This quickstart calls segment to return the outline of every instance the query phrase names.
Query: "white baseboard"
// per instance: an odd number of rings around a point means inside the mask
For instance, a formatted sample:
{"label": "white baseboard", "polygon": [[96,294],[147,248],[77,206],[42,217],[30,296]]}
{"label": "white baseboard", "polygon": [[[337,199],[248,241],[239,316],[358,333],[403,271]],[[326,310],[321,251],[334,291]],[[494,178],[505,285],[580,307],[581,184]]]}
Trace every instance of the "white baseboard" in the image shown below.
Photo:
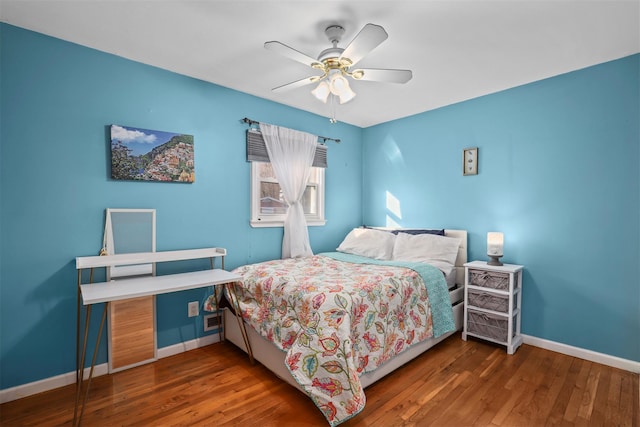
{"label": "white baseboard", "polygon": [[219,342],[219,337],[217,333],[216,334],[212,334],[199,338],[189,341],[180,343],[170,346],[159,348],[157,352],[158,358],[159,359],[171,356],[202,347],[215,343]]}
{"label": "white baseboard", "polygon": [[590,361],[636,373],[640,373],[640,362],[625,359],[576,347],[523,334],[523,343],[567,355]]}
{"label": "white baseboard", "polygon": [[[76,371],[68,373],[2,390],[0,390],[0,404],[4,403],[72,384],[76,383]],[[219,337],[217,333],[212,334],[186,342],[158,349],[157,354],[159,359],[175,355],[187,351],[202,347],[219,342]],[[94,378],[103,375],[108,374],[108,363],[94,366]],[[85,368],[84,376],[85,380],[89,375],[90,368]]]}
{"label": "white baseboard", "polygon": [[[26,397],[32,395],[76,383],[76,371],[68,373],[64,374],[6,389],[0,391],[0,403],[4,403]],[[108,363],[94,366],[94,377],[108,373]],[[86,368],[84,374],[84,378],[88,378],[89,374],[90,368]]]}

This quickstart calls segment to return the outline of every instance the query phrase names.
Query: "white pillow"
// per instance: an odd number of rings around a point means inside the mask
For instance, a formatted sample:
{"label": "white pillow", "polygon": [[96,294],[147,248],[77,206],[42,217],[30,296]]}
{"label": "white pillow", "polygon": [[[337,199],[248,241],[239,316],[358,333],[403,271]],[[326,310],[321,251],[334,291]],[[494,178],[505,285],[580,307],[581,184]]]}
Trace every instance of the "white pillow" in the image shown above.
{"label": "white pillow", "polygon": [[393,252],[396,236],[389,232],[366,228],[355,228],[348,234],[336,250],[341,252],[382,260],[391,260]]}
{"label": "white pillow", "polygon": [[460,239],[429,234],[412,235],[402,232],[397,235],[394,246],[393,255],[392,260],[412,262],[420,262],[430,264],[438,268],[447,276],[452,272],[457,256],[460,243]]}

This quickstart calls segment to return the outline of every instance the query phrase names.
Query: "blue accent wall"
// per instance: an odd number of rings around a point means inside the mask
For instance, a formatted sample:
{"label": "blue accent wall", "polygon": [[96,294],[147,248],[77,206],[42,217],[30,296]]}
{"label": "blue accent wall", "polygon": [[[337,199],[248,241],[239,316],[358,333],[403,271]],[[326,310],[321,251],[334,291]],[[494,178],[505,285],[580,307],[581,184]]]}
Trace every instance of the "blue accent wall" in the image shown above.
{"label": "blue accent wall", "polygon": [[[522,332],[529,335],[640,362],[640,66],[640,54],[628,57],[432,111],[365,129],[363,155],[363,208],[365,224],[461,228],[469,230],[469,259],[486,260],[486,232],[501,231],[505,234],[504,262],[525,265],[522,315]],[[479,174],[474,176],[462,176],[462,150],[467,147],[479,147]]]}
{"label": "blue accent wall", "polygon": [[[326,182],[326,227],[310,227],[310,243],[315,252],[334,250],[349,230],[362,221],[362,129],[344,124],[330,124],[328,119],[219,86],[135,62],[5,24],[0,24],[0,139],[1,208],[0,219],[0,390],[69,372],[75,370],[76,308],[77,283],[74,257],[96,255],[101,247],[105,208],[155,208],[157,212],[157,251],[217,246],[228,248],[227,270],[246,263],[281,257],[282,228],[250,228],[250,166],[245,160],[245,126],[240,120],[245,117],[343,140],[341,144],[329,143]],[[110,150],[108,141],[110,123],[194,135],[196,180],[194,184],[113,181],[109,175]],[[196,290],[157,297],[158,348],[164,347],[203,336],[203,317],[187,318],[187,302],[204,300],[208,291]],[[106,363],[106,341],[104,337],[98,363]],[[98,313],[94,309],[91,344],[97,330]]]}

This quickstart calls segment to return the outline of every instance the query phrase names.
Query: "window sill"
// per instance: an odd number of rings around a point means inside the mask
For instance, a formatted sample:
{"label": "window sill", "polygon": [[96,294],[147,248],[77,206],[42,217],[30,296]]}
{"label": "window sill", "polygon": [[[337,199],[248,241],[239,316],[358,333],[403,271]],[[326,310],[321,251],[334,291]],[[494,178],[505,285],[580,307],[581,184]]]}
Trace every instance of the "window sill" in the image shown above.
{"label": "window sill", "polygon": [[[256,228],[279,227],[283,227],[285,222],[281,221],[277,221],[257,220],[251,220],[250,223],[251,227]],[[313,220],[307,220],[307,226],[324,226],[327,220],[315,219]]]}

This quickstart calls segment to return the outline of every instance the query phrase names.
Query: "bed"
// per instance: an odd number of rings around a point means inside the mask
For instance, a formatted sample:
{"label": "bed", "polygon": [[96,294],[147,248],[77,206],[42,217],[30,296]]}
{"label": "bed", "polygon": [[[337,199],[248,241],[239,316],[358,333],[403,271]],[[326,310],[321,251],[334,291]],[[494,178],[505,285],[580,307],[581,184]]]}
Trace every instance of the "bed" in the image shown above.
{"label": "bed", "polygon": [[[247,353],[246,339],[253,357],[282,379],[307,394],[322,412],[330,425],[335,426],[358,414],[364,407],[366,399],[363,389],[415,358],[462,328],[464,284],[464,264],[467,260],[467,233],[463,230],[446,230],[359,228],[351,231],[335,252],[317,254],[311,257],[269,261],[240,267],[234,270],[243,277],[243,283],[234,284],[236,299],[231,305],[239,304],[246,327],[246,336],[229,307],[224,312],[224,337]],[[438,247],[433,255],[431,245],[435,242]]]}

